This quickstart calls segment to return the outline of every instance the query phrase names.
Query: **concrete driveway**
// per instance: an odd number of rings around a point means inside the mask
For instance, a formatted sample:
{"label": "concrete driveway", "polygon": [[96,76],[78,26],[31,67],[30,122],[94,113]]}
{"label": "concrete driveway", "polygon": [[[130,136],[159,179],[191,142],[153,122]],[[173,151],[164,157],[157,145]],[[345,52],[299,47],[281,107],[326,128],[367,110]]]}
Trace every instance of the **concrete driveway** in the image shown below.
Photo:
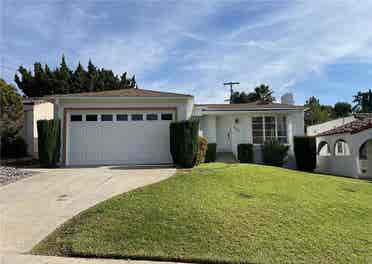
{"label": "concrete driveway", "polygon": [[136,188],[160,181],[172,176],[175,172],[175,168],[131,169],[112,166],[114,167],[82,168],[44,169],[33,170],[35,175],[29,178],[4,186],[0,188],[0,255],[12,255],[29,252],[33,247],[57,227],[76,214],[102,201],[114,196]]}

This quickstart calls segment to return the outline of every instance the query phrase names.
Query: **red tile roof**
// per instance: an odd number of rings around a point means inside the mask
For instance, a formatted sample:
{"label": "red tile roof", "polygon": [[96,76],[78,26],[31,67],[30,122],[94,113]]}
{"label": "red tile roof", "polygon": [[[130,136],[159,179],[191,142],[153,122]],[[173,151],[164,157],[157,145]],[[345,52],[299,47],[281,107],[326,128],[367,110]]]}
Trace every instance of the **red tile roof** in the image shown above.
{"label": "red tile roof", "polygon": [[304,110],[305,108],[304,106],[294,105],[285,104],[268,102],[257,101],[257,102],[248,103],[236,104],[197,104],[194,106],[199,107],[204,107],[208,110],[234,110],[241,109],[245,110],[260,109],[275,110],[280,109],[293,110],[297,109],[300,110]]}
{"label": "red tile roof", "polygon": [[364,118],[366,119],[355,120],[349,123],[324,132],[317,135],[320,136],[325,136],[339,134],[348,133],[353,134],[358,133],[365,130],[370,129],[372,128],[372,118]]}
{"label": "red tile roof", "polygon": [[151,90],[139,89],[120,89],[118,90],[110,90],[94,92],[75,93],[69,94],[54,95],[51,97],[193,97],[190,95],[177,93],[165,92]]}

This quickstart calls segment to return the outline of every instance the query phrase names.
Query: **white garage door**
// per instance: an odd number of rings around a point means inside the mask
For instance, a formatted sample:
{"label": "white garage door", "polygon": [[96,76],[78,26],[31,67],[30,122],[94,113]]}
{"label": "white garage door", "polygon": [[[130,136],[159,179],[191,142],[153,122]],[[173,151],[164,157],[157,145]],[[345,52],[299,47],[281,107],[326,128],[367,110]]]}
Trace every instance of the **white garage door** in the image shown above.
{"label": "white garage door", "polygon": [[68,165],[85,165],[108,164],[163,164],[172,162],[169,144],[169,124],[175,116],[174,111],[166,111],[158,112],[154,111],[138,112],[109,112],[105,111],[87,112],[78,111],[76,112],[69,112],[67,117],[68,123],[68,158]]}

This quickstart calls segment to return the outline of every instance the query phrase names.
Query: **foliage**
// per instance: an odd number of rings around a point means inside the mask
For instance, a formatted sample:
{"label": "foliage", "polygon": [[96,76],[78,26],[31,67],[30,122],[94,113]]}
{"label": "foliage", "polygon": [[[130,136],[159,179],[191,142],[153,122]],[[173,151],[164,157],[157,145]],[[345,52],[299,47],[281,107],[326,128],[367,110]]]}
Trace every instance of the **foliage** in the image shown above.
{"label": "foliage", "polygon": [[186,168],[190,168],[195,165],[198,151],[198,136],[199,122],[196,120],[185,120],[187,121],[173,122],[170,125],[170,150],[172,157],[174,163],[182,167]]}
{"label": "foliage", "polygon": [[232,95],[231,99],[231,103],[235,104],[242,103],[248,103],[258,101],[271,102],[275,101],[275,97],[272,96],[273,92],[268,85],[262,84],[255,88],[253,92],[247,94],[243,92],[239,93],[240,92],[234,92]]}
{"label": "foliage", "polygon": [[238,144],[238,159],[240,163],[253,163],[254,159],[253,146],[252,144]]}
{"label": "foliage", "polygon": [[56,167],[60,157],[61,136],[60,125],[60,120],[37,120],[38,140],[38,151],[40,164],[44,167]]}
{"label": "foliage", "polygon": [[286,160],[288,149],[289,151],[289,146],[280,143],[276,140],[272,140],[270,141],[266,141],[263,146],[263,159],[264,163],[268,165],[282,167]]}
{"label": "foliage", "polygon": [[135,76],[128,79],[125,72],[119,77],[112,72],[112,70],[98,69],[89,59],[87,71],[79,62],[77,67],[74,71],[69,68],[63,55],[60,66],[53,70],[50,69],[48,65],[42,66],[40,62],[35,62],[33,72],[21,66],[18,68],[19,75],[15,74],[15,81],[19,88],[27,97],[41,97],[46,95],[61,94],[86,92],[97,91],[122,89],[133,88],[137,88]]}
{"label": "foliage", "polygon": [[12,86],[6,83],[4,80],[0,79],[0,110],[1,115],[0,122],[0,136],[10,138],[9,140],[13,140],[20,131],[23,124],[23,103],[21,95],[17,93],[16,89]]}
{"label": "foliage", "polygon": [[372,228],[372,188],[369,182],[346,178],[315,174],[253,164],[233,164],[211,163],[202,165],[188,171],[180,170],[174,177],[115,197],[99,204],[81,213],[61,226],[34,248],[32,252],[37,254],[130,259],[164,260],[182,262],[211,263],[264,263],[268,264],[289,263],[317,264],[322,263],[344,263],[353,264],[370,263],[372,248],[371,238]]}
{"label": "foliage", "polygon": [[354,108],[353,106],[353,111],[361,113],[372,113],[372,91],[370,88],[368,91],[364,92],[359,91],[357,95],[354,96],[353,104],[354,102],[355,104]]}
{"label": "foliage", "polygon": [[206,154],[208,146],[208,142],[207,138],[199,136],[198,139],[198,150],[196,162],[196,165],[200,165],[200,164],[205,162]]}
{"label": "foliage", "polygon": [[352,109],[351,104],[350,104],[346,102],[337,102],[334,106],[334,110],[333,108],[334,113],[334,117],[337,118],[350,116]]}
{"label": "foliage", "polygon": [[315,170],[316,166],[316,141],[315,137],[309,137],[305,136],[301,137],[300,136],[296,136],[295,138],[294,136],[294,150],[296,159],[297,169],[304,171],[308,171],[311,172]]}
{"label": "foliage", "polygon": [[305,114],[305,125],[308,126],[317,124],[325,122],[329,120],[330,120],[332,113],[332,106],[321,105],[319,101],[316,97],[312,96],[305,102],[305,107],[309,109],[307,111]]}
{"label": "foliage", "polygon": [[215,143],[208,143],[206,155],[205,160],[206,163],[213,162],[215,162],[217,157],[217,144]]}
{"label": "foliage", "polygon": [[8,137],[6,136],[1,138],[1,158],[19,158],[26,157],[27,155],[27,144],[24,139],[20,136],[12,137]]}

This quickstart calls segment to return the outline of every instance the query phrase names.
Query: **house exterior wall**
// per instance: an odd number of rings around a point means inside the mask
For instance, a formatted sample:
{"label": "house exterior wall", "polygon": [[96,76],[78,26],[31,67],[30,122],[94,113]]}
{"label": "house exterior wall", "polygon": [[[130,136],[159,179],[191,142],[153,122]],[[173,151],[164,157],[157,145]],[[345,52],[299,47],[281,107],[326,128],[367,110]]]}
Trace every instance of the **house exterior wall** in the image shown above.
{"label": "house exterior wall", "polygon": [[36,158],[38,157],[38,140],[37,125],[37,121],[45,119],[48,120],[53,119],[54,115],[54,109],[53,104],[48,102],[43,102],[45,103],[40,103],[32,105],[25,105],[24,110],[25,110],[24,115],[25,113],[23,132],[24,137],[28,147],[28,154]]}
{"label": "house exterior wall", "polygon": [[68,142],[69,138],[68,131],[65,126],[65,122],[67,123],[65,116],[65,112],[71,109],[144,109],[176,109],[176,121],[186,120],[190,118],[192,113],[193,98],[120,98],[58,98],[55,103],[55,108],[58,109],[54,117],[62,120],[61,125],[61,162],[65,163],[64,156],[68,151]]}
{"label": "house exterior wall", "polygon": [[[316,142],[318,149],[319,144],[324,141],[328,143],[330,151],[330,156],[323,156],[317,155],[317,166],[316,171],[321,173],[325,173],[344,176],[348,177],[359,178],[372,178],[372,129],[370,129],[354,134],[350,134],[346,133],[320,137],[317,137]],[[360,147],[366,142],[368,142],[367,148],[368,150],[367,173],[363,174],[361,170],[359,158],[359,153]],[[337,140],[344,140],[348,145],[350,151],[350,155],[340,156],[335,156],[335,149]]]}
{"label": "house exterior wall", "polygon": [[[303,111],[280,112],[281,111],[273,112],[266,112],[254,111],[256,112],[234,113],[214,113],[201,115],[200,120],[200,129],[202,130],[202,134],[207,138],[209,143],[217,143],[217,152],[232,152],[237,158],[237,145],[243,143],[252,143],[252,117],[257,116],[280,116],[285,115],[287,118],[287,131],[288,143],[290,147],[288,154],[288,161],[287,166],[291,168],[296,168],[295,159],[293,149],[293,136],[304,136],[304,115]],[[262,156],[261,145],[255,145],[254,149],[255,163],[262,163]],[[228,137],[229,134],[230,140]]]}

